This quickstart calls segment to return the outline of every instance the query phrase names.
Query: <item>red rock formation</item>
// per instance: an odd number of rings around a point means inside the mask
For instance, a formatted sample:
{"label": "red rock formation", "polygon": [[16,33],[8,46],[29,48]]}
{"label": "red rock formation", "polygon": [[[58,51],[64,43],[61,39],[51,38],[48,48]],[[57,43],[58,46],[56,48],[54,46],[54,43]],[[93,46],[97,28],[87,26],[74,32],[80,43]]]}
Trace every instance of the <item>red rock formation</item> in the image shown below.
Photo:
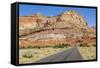
{"label": "red rock formation", "polygon": [[59,44],[69,44],[74,45],[72,44],[76,45],[82,43],[90,43],[88,44],[93,43],[94,45],[96,39],[95,36],[96,38],[96,33],[94,28],[92,28],[88,27],[87,23],[86,22],[82,16],[76,12],[71,10],[72,11],[66,12],[65,12],[57,16],[50,17],[46,17],[46,16],[40,14],[36,14],[31,16],[23,16],[19,17],[19,34],[20,38],[19,43],[20,47],[35,46],[41,45],[42,46],[48,45],[49,46]]}

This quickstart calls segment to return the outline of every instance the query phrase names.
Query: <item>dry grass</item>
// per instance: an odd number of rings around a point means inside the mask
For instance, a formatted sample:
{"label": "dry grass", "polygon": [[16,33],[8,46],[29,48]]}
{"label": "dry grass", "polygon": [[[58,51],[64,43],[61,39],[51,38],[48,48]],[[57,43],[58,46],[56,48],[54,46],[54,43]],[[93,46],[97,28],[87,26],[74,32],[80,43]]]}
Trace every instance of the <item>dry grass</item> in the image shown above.
{"label": "dry grass", "polygon": [[47,47],[49,48],[39,48],[41,49],[35,48],[31,48],[23,49],[19,49],[19,63],[21,64],[30,63],[34,62],[38,60],[46,57],[57,53],[67,49],[70,49],[72,47],[62,48],[53,48]]}
{"label": "dry grass", "polygon": [[96,59],[96,47],[92,46],[88,46],[90,47],[78,47],[79,50],[85,61],[86,60],[91,60]]}

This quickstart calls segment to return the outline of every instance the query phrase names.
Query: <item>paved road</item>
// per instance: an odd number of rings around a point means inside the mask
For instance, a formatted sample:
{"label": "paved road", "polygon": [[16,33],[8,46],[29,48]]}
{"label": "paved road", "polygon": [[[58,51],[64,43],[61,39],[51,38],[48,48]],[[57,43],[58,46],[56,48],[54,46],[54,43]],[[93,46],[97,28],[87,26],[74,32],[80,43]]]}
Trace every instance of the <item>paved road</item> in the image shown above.
{"label": "paved road", "polygon": [[72,61],[83,60],[82,56],[81,55],[76,47],[74,47],[68,50],[66,50],[62,52],[49,56],[45,58],[39,60],[34,63],[47,62],[53,62],[66,61]]}

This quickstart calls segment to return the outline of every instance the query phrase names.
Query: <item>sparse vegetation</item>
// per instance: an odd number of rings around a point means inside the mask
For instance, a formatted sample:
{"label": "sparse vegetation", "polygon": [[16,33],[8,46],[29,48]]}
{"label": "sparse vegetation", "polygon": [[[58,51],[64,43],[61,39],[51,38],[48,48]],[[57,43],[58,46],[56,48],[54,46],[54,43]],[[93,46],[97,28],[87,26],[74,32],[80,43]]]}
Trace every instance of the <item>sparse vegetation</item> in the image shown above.
{"label": "sparse vegetation", "polygon": [[83,57],[85,61],[86,60],[96,59],[96,44],[92,44],[82,43],[78,46],[79,51]]}
{"label": "sparse vegetation", "polygon": [[90,46],[86,43],[82,43],[78,46],[83,47],[88,47]]}
{"label": "sparse vegetation", "polygon": [[86,60],[91,60],[96,59],[96,47],[92,46],[88,47],[78,47],[79,51],[83,57],[85,61]]}
{"label": "sparse vegetation", "polygon": [[20,58],[19,63],[24,63],[22,64],[27,63],[34,62],[38,60],[46,57],[57,53],[62,51],[67,50],[71,48],[72,47],[67,44],[60,44],[55,46],[50,46],[36,47],[38,46],[29,48],[23,48],[19,49],[19,56]]}
{"label": "sparse vegetation", "polygon": [[72,45],[68,44],[57,44],[59,45],[47,46],[48,45],[43,46],[39,45],[41,46],[37,45],[39,46],[34,46],[30,45],[27,47],[22,47],[19,49],[25,49],[30,48],[34,48],[38,49],[43,48],[66,48]]}
{"label": "sparse vegetation", "polygon": [[70,10],[69,13],[76,13],[76,11],[74,10]]}
{"label": "sparse vegetation", "polygon": [[33,57],[32,53],[26,53],[21,56],[24,58],[32,58]]}
{"label": "sparse vegetation", "polygon": [[66,48],[71,45],[68,44],[61,44],[53,46],[53,48]]}

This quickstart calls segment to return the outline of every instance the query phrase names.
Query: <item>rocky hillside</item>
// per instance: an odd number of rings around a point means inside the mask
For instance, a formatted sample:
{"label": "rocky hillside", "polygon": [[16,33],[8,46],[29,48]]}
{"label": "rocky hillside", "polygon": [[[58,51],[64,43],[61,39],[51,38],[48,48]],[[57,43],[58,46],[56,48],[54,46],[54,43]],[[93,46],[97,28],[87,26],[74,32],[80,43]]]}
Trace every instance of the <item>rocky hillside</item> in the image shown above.
{"label": "rocky hillside", "polygon": [[[24,47],[37,45],[42,45],[40,46],[48,45],[63,44],[63,43],[66,44],[74,44],[72,43],[79,44],[81,42],[85,42],[86,41],[86,44],[87,42],[85,39],[89,39],[88,41],[89,41],[88,43],[91,44],[91,43],[95,44],[95,39],[96,37],[95,32],[96,34],[95,29],[94,29],[90,27],[88,27],[88,25],[86,21],[83,19],[85,18],[80,15],[80,14],[73,10],[71,10],[67,12],[64,12],[56,16],[48,17],[38,13],[39,14],[35,14],[31,16],[20,16],[19,19],[19,36],[20,36],[19,40],[20,40],[19,42],[20,46]],[[84,40],[85,40],[85,41],[82,41]]]}

